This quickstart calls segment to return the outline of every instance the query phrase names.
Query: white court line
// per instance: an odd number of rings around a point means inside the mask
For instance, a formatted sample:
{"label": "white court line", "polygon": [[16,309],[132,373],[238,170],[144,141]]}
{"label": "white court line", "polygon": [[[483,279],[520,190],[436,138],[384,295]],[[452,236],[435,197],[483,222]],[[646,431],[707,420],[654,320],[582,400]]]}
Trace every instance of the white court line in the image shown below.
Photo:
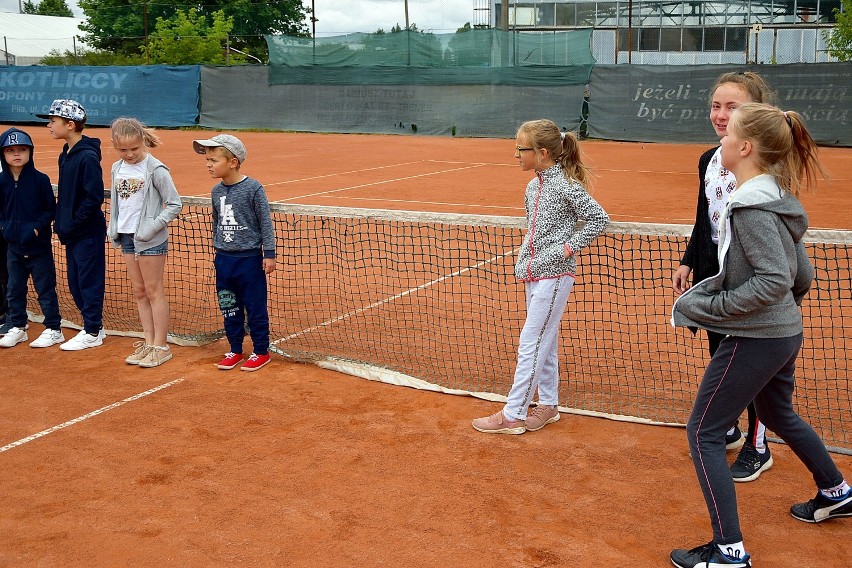
{"label": "white court line", "polygon": [[422,163],[429,160],[418,160],[415,161],[361,169],[342,172],[338,172],[303,178],[277,182],[268,183],[264,184],[264,187],[309,181],[331,177],[378,170]]}
{"label": "white court line", "polygon": [[348,190],[381,185],[391,183],[446,173],[468,169],[482,167],[484,164],[475,164],[457,168],[447,169],[439,171],[391,179],[345,187],[321,192],[292,197],[276,201],[278,203],[300,199],[330,194]]}
{"label": "white court line", "polygon": [[0,453],[4,452],[57,431],[73,425],[120,406],[174,385],[183,381],[184,379],[180,378],[153,388],[91,412],[63,423],[26,437],[6,445],[0,448]]}
{"label": "white court line", "polygon": [[412,200],[389,199],[383,198],[349,197],[344,197],[332,196],[331,199],[342,199],[356,201],[373,201],[399,203],[406,203],[422,205],[437,205],[463,208],[494,209],[502,209],[524,211],[524,207],[510,206],[505,206],[478,204],[453,203]]}
{"label": "white court line", "polygon": [[403,292],[346,313],[320,323],[272,342],[273,345],[296,338],[319,329],[333,324],[404,297],[453,277],[460,275],[496,261],[509,255],[516,254],[519,249],[514,249],[501,254],[497,255],[487,260],[479,262],[455,272],[438,278],[431,281],[409,289]]}

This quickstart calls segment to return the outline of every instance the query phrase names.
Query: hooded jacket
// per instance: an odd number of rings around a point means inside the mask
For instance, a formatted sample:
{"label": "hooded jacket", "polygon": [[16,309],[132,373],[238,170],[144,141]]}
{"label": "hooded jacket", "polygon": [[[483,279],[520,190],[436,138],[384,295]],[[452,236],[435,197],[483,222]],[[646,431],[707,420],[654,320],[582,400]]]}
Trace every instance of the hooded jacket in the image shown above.
{"label": "hooded jacket", "polygon": [[[167,225],[181,213],[182,203],[168,169],[161,161],[149,154],[146,161],[145,182],[142,190],[144,196],[138,224],[134,233],[134,249],[139,252],[161,245],[168,239]],[[111,213],[108,228],[108,235],[117,249],[121,246],[118,230],[118,223],[120,202],[116,187],[116,177],[122,161],[118,160],[111,167]]]}
{"label": "hooded jacket", "polygon": [[[51,224],[55,218],[56,202],[49,176],[35,169],[33,159],[34,147],[30,146],[30,159],[23,167],[16,182],[4,157],[2,161],[2,173],[0,173],[0,229],[11,250],[22,256],[36,255],[52,251],[52,237]],[[0,148],[13,132],[24,133],[16,128],[11,128],[0,134]]]}
{"label": "hooded jacket", "polygon": [[[579,182],[567,179],[560,164],[556,164],[538,173],[528,184],[525,191],[525,207],[527,223],[527,232],[518,253],[514,274],[521,281],[532,281],[569,275],[574,276],[576,272],[576,253],[588,246],[608,225],[610,220],[606,212],[587,192]],[[566,247],[574,254],[566,258]],[[581,219],[585,222],[578,231],[578,224]]]}
{"label": "hooded jacket", "polygon": [[764,174],[751,179],[740,185],[732,195],[720,222],[718,257],[720,269],[718,273],[697,283],[678,298],[672,307],[672,325],[700,327],[720,334],[758,338],[774,338],[791,337],[803,331],[802,317],[798,306],[810,288],[814,272],[802,242],[808,223],[806,213],[797,198],[781,189],[772,176]]}
{"label": "hooded jacket", "polygon": [[66,143],[58,159],[59,165],[58,196],[55,226],[55,232],[63,244],[73,243],[86,238],[106,235],[106,222],[102,207],[104,200],[104,189],[101,159],[100,140],[83,136],[71,149]]}

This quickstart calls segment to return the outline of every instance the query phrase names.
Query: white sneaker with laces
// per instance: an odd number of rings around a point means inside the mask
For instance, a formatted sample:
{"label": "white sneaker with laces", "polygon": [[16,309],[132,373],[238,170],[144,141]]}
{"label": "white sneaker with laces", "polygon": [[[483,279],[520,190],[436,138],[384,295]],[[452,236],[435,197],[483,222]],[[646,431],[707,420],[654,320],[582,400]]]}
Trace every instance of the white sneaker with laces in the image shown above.
{"label": "white sneaker with laces", "polygon": [[67,351],[73,351],[82,350],[95,347],[102,345],[105,337],[105,332],[101,329],[97,335],[92,335],[83,330],[81,330],[77,335],[60,345],[60,349]]}
{"label": "white sneaker with laces", "polygon": [[0,339],[0,347],[7,348],[13,347],[19,343],[27,341],[28,337],[27,333],[23,328],[13,327]]}
{"label": "white sneaker with laces", "polygon": [[29,345],[34,348],[44,348],[63,343],[65,340],[64,334],[61,330],[45,329],[36,340],[35,340]]}

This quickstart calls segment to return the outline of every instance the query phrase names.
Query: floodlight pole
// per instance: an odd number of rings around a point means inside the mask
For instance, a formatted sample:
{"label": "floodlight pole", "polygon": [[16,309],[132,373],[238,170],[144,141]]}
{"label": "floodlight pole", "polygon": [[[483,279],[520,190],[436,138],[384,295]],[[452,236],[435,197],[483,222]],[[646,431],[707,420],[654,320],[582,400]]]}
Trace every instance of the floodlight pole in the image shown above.
{"label": "floodlight pole", "polygon": [[405,20],[405,28],[408,47],[407,52],[407,63],[409,67],[411,64],[411,42],[409,18],[408,7],[408,0],[404,0]]}

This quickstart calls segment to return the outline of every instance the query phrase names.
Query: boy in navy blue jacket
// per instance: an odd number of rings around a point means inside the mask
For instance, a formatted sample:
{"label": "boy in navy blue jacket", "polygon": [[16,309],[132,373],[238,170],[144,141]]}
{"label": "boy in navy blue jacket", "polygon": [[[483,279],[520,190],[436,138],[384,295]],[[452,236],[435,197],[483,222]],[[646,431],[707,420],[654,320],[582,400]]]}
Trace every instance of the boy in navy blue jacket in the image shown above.
{"label": "boy in navy blue jacket", "polygon": [[45,331],[29,345],[33,347],[47,347],[64,342],[64,337],[60,327],[61,320],[56,289],[56,275],[52,249],[51,224],[54,219],[56,205],[49,177],[36,169],[32,158],[34,147],[31,137],[22,130],[11,128],[0,134],[0,145],[3,155],[0,177],[0,229],[7,243],[8,289],[7,293],[9,330],[0,340],[0,347],[11,347],[28,340],[27,327],[27,281],[31,275],[44,317]]}
{"label": "boy in navy blue jacket", "polygon": [[65,246],[69,289],[83,320],[83,329],[74,337],[60,346],[62,350],[75,351],[102,345],[105,335],[102,325],[102,318],[105,289],[105,253],[106,223],[103,211],[104,193],[100,140],[84,136],[82,132],[86,122],[86,111],[76,100],[58,99],[53,101],[47,114],[35,115],[49,120],[47,126],[52,136],[66,142],[59,157],[58,199],[54,229],[61,243]]}

